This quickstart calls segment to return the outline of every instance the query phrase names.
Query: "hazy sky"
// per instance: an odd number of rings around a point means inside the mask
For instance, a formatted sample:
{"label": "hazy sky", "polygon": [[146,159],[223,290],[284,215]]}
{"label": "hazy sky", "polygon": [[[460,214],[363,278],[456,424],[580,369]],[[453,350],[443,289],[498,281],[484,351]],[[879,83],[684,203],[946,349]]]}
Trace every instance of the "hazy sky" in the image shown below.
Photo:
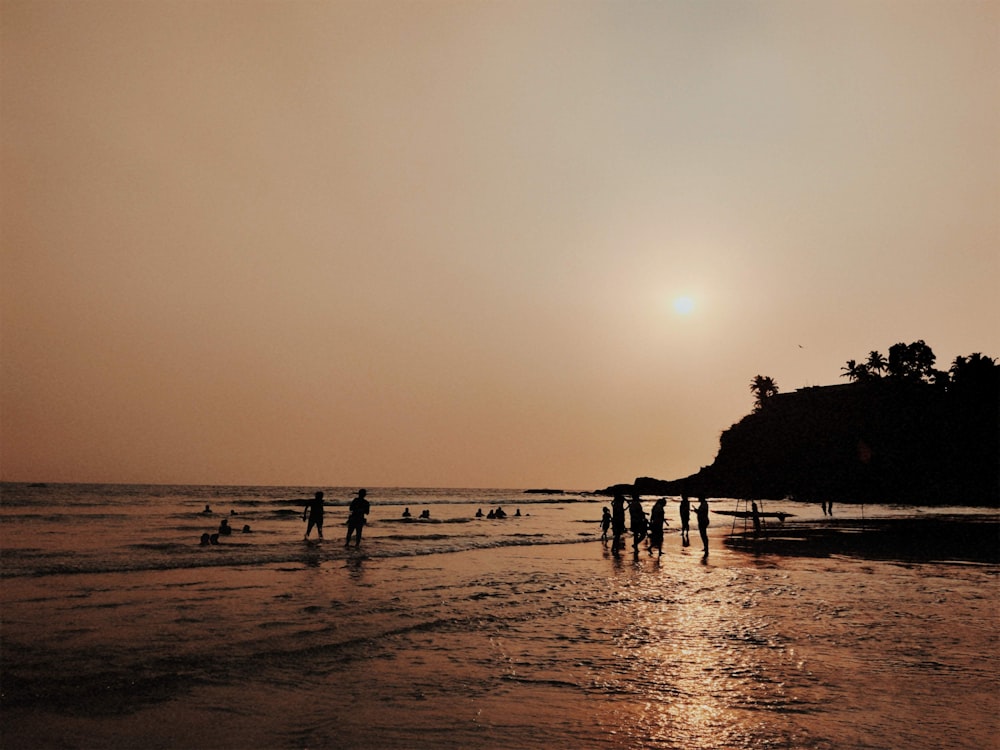
{"label": "hazy sky", "polygon": [[[395,485],[596,488],[642,476],[677,478],[713,461],[721,432],[751,410],[751,377],[769,374],[783,390],[839,382],[845,360],[924,338],[945,370],[956,355],[1000,353],[1000,2],[898,0],[455,2],[2,1],[0,51],[2,362],[0,473],[5,480],[390,486]],[[687,315],[673,307],[679,295],[694,302]]]}

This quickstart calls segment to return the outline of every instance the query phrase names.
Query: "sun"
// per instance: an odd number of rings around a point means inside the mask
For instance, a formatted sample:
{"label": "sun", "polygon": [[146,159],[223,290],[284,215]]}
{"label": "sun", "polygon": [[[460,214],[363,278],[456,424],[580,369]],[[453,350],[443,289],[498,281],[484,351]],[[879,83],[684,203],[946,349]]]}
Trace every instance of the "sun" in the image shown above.
{"label": "sun", "polygon": [[673,307],[676,313],[686,316],[690,314],[694,311],[695,305],[693,298],[689,296],[681,296],[674,299],[673,303]]}

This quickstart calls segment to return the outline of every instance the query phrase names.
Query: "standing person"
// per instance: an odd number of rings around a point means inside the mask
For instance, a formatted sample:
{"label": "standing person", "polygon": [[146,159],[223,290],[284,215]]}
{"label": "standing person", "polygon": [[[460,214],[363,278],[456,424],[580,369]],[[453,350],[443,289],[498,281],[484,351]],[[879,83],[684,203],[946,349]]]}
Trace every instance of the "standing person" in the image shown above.
{"label": "standing person", "polygon": [[682,546],[689,546],[690,542],[689,537],[690,503],[688,496],[686,494],[682,494],[679,511],[681,523],[681,530]]}
{"label": "standing person", "polygon": [[304,536],[304,540],[308,540],[311,530],[315,526],[317,530],[318,537],[321,541],[323,537],[324,507],[324,493],[321,491],[317,491],[313,499],[307,503],[303,513],[302,520],[304,521],[308,520],[307,528]]}
{"label": "standing person", "polygon": [[631,502],[629,503],[630,521],[630,527],[633,534],[633,548],[635,553],[638,554],[638,547],[640,542],[647,537],[648,523],[647,518],[641,504],[640,496],[633,493]]}
{"label": "standing person", "polygon": [[611,527],[612,519],[609,509],[605,506],[603,509],[603,515],[600,524],[602,532],[601,541],[606,544],[608,537],[608,532]]}
{"label": "standing person", "polygon": [[612,502],[612,536],[613,540],[612,547],[612,552],[616,553],[623,544],[621,538],[625,532],[625,500],[623,495],[615,495]]}
{"label": "standing person", "polygon": [[660,498],[654,504],[651,510],[649,518],[649,555],[653,554],[655,548],[658,552],[658,557],[662,557],[662,550],[664,531],[666,498]]}
{"label": "standing person", "polygon": [[759,510],[756,502],[752,502],[752,519],[754,531],[754,535],[757,536],[760,534],[762,529],[761,524],[761,520]]}
{"label": "standing person", "polygon": [[707,557],[709,553],[709,548],[707,532],[709,525],[709,507],[705,497],[699,497],[699,506],[695,509],[699,533],[703,543],[704,551],[704,556]]}
{"label": "standing person", "polygon": [[359,489],[357,495],[351,502],[349,508],[350,513],[347,523],[347,534],[345,546],[349,546],[352,535],[356,533],[355,542],[355,547],[359,547],[361,540],[363,527],[366,522],[366,517],[370,510],[370,504],[366,499],[366,489]]}

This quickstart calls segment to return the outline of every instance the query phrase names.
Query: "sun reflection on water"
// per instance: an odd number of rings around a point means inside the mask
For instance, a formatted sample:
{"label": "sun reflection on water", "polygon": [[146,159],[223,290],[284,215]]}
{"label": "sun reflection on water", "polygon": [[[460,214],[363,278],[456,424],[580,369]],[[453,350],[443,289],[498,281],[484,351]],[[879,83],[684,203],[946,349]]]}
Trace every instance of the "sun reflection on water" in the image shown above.
{"label": "sun reflection on water", "polygon": [[629,609],[618,614],[624,625],[615,637],[618,690],[630,699],[631,706],[623,706],[619,733],[628,735],[630,747],[724,748],[750,748],[794,746],[791,729],[781,730],[781,715],[806,709],[788,694],[783,675],[799,667],[793,650],[771,631],[767,620],[757,614],[756,594],[734,572],[708,569],[706,585],[659,575],[644,576],[639,570],[620,582],[629,588]]}

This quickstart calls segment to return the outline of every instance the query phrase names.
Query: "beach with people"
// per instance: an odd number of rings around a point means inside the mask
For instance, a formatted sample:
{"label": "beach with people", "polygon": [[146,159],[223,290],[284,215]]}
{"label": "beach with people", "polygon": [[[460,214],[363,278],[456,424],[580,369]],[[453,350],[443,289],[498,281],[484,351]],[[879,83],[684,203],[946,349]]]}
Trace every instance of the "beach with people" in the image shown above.
{"label": "beach with people", "polygon": [[1000,750],[1000,88],[1000,1],[397,0],[2,0],[0,29],[0,750]]}
{"label": "beach with people", "polygon": [[[302,504],[318,490],[307,488],[4,485],[2,515],[4,646],[2,744],[23,747],[510,748],[551,747],[650,748],[985,748],[998,736],[1000,658],[996,648],[998,574],[996,513],[985,509],[840,506],[832,520],[814,504],[767,502],[766,511],[793,514],[783,524],[766,517],[758,537],[739,519],[714,513],[707,531],[711,554],[681,541],[678,498],[667,498],[662,556],[602,540],[602,510],[613,498],[581,494],[526,496],[515,490],[366,489],[370,509],[361,546],[344,548],[342,535],[303,542]],[[198,542],[219,525],[201,512],[205,504],[237,511],[255,533],[226,536],[207,547]],[[346,529],[356,488],[324,488],[326,528]],[[502,522],[475,516],[478,508],[521,507]],[[429,508],[434,523],[405,523],[405,507]],[[733,510],[736,501],[709,497],[712,510]],[[640,497],[648,514],[661,498]]]}

